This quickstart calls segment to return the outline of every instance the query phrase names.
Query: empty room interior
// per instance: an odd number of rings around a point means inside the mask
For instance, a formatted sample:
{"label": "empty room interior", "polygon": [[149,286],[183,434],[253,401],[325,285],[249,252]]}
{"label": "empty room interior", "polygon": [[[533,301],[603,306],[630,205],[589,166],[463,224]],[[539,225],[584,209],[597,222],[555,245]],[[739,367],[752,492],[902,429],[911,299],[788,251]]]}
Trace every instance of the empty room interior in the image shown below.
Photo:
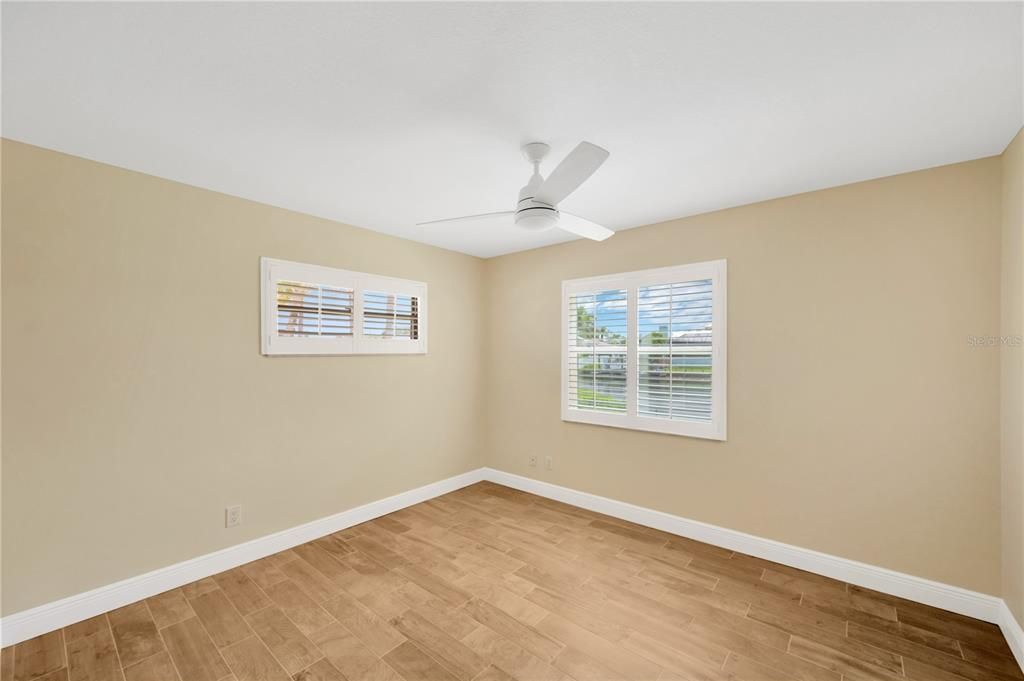
{"label": "empty room interior", "polygon": [[994,2],[0,2],[0,681],[1024,681],[1024,1]]}

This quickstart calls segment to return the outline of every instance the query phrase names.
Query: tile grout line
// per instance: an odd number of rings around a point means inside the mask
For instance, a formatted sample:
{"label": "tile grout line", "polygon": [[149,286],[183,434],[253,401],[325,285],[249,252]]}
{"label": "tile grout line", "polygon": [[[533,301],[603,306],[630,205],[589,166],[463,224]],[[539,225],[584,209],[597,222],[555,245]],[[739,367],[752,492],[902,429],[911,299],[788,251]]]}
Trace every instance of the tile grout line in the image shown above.
{"label": "tile grout line", "polygon": [[70,673],[70,667],[69,658],[67,652],[67,638],[63,627],[60,630],[60,634],[62,645],[64,649],[64,667],[68,668]]}
{"label": "tile grout line", "polygon": [[64,627],[60,628],[61,644],[63,655],[64,663],[62,667],[68,670],[68,676],[70,676],[70,659],[67,647],[67,638]]}

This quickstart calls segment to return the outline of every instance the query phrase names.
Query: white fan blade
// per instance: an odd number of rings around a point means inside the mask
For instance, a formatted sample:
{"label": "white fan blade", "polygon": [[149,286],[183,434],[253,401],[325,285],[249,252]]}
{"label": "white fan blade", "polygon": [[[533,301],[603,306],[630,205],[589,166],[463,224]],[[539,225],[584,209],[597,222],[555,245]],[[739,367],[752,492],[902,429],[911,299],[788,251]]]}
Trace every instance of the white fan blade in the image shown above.
{"label": "white fan blade", "polygon": [[514,215],[514,211],[502,211],[497,212],[443,219],[425,222],[417,223],[417,226],[433,225],[437,224],[463,222],[472,222],[505,216],[506,217]]}
{"label": "white fan blade", "polygon": [[602,241],[614,235],[615,232],[579,216],[563,212],[560,212],[560,216],[557,227],[565,231],[590,239],[597,241]]}
{"label": "white fan blade", "polygon": [[585,141],[579,144],[551,173],[544,181],[534,196],[534,200],[554,206],[558,204],[573,192],[601,166],[609,156],[609,152],[602,148]]}

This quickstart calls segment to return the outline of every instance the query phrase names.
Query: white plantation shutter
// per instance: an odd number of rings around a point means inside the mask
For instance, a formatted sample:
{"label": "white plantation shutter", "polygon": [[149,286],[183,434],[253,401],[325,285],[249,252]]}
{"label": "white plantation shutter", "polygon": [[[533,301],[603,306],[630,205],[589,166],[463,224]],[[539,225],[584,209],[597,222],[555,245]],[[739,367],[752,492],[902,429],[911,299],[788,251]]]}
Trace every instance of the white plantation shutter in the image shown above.
{"label": "white plantation shutter", "polygon": [[626,290],[618,289],[575,294],[570,296],[568,310],[568,384],[570,407],[577,409],[626,414],[627,352],[628,323]]}
{"label": "white plantation shutter", "polygon": [[402,340],[417,340],[419,336],[419,300],[415,296],[369,291],[363,291],[363,335]]}
{"label": "white plantation shutter", "polygon": [[263,258],[261,262],[261,347],[264,355],[414,354],[426,353],[426,284],[418,282],[306,264]]}
{"label": "white plantation shutter", "polygon": [[279,335],[292,336],[319,336],[352,335],[354,294],[353,290],[310,283],[289,281],[276,281],[277,331]]}
{"label": "white plantation shutter", "polygon": [[638,346],[637,369],[637,413],[642,416],[675,419],[686,419],[710,422],[712,418],[712,337],[713,333],[712,284],[710,278],[692,281],[662,284],[638,288],[637,300]]}
{"label": "white plantation shutter", "polygon": [[562,420],[724,440],[726,431],[726,315],[726,263],[722,260],[563,282],[563,353]]}

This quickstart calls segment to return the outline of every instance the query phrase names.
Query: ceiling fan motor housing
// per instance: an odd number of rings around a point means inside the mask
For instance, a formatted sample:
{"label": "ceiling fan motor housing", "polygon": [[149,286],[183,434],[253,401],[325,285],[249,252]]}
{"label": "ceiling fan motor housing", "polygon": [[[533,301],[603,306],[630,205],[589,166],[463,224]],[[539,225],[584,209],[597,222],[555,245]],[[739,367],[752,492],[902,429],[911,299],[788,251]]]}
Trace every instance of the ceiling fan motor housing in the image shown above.
{"label": "ceiling fan motor housing", "polygon": [[528,184],[521,191],[514,218],[516,225],[522,228],[532,231],[539,231],[549,229],[557,225],[559,218],[559,212],[555,207],[534,200]]}

